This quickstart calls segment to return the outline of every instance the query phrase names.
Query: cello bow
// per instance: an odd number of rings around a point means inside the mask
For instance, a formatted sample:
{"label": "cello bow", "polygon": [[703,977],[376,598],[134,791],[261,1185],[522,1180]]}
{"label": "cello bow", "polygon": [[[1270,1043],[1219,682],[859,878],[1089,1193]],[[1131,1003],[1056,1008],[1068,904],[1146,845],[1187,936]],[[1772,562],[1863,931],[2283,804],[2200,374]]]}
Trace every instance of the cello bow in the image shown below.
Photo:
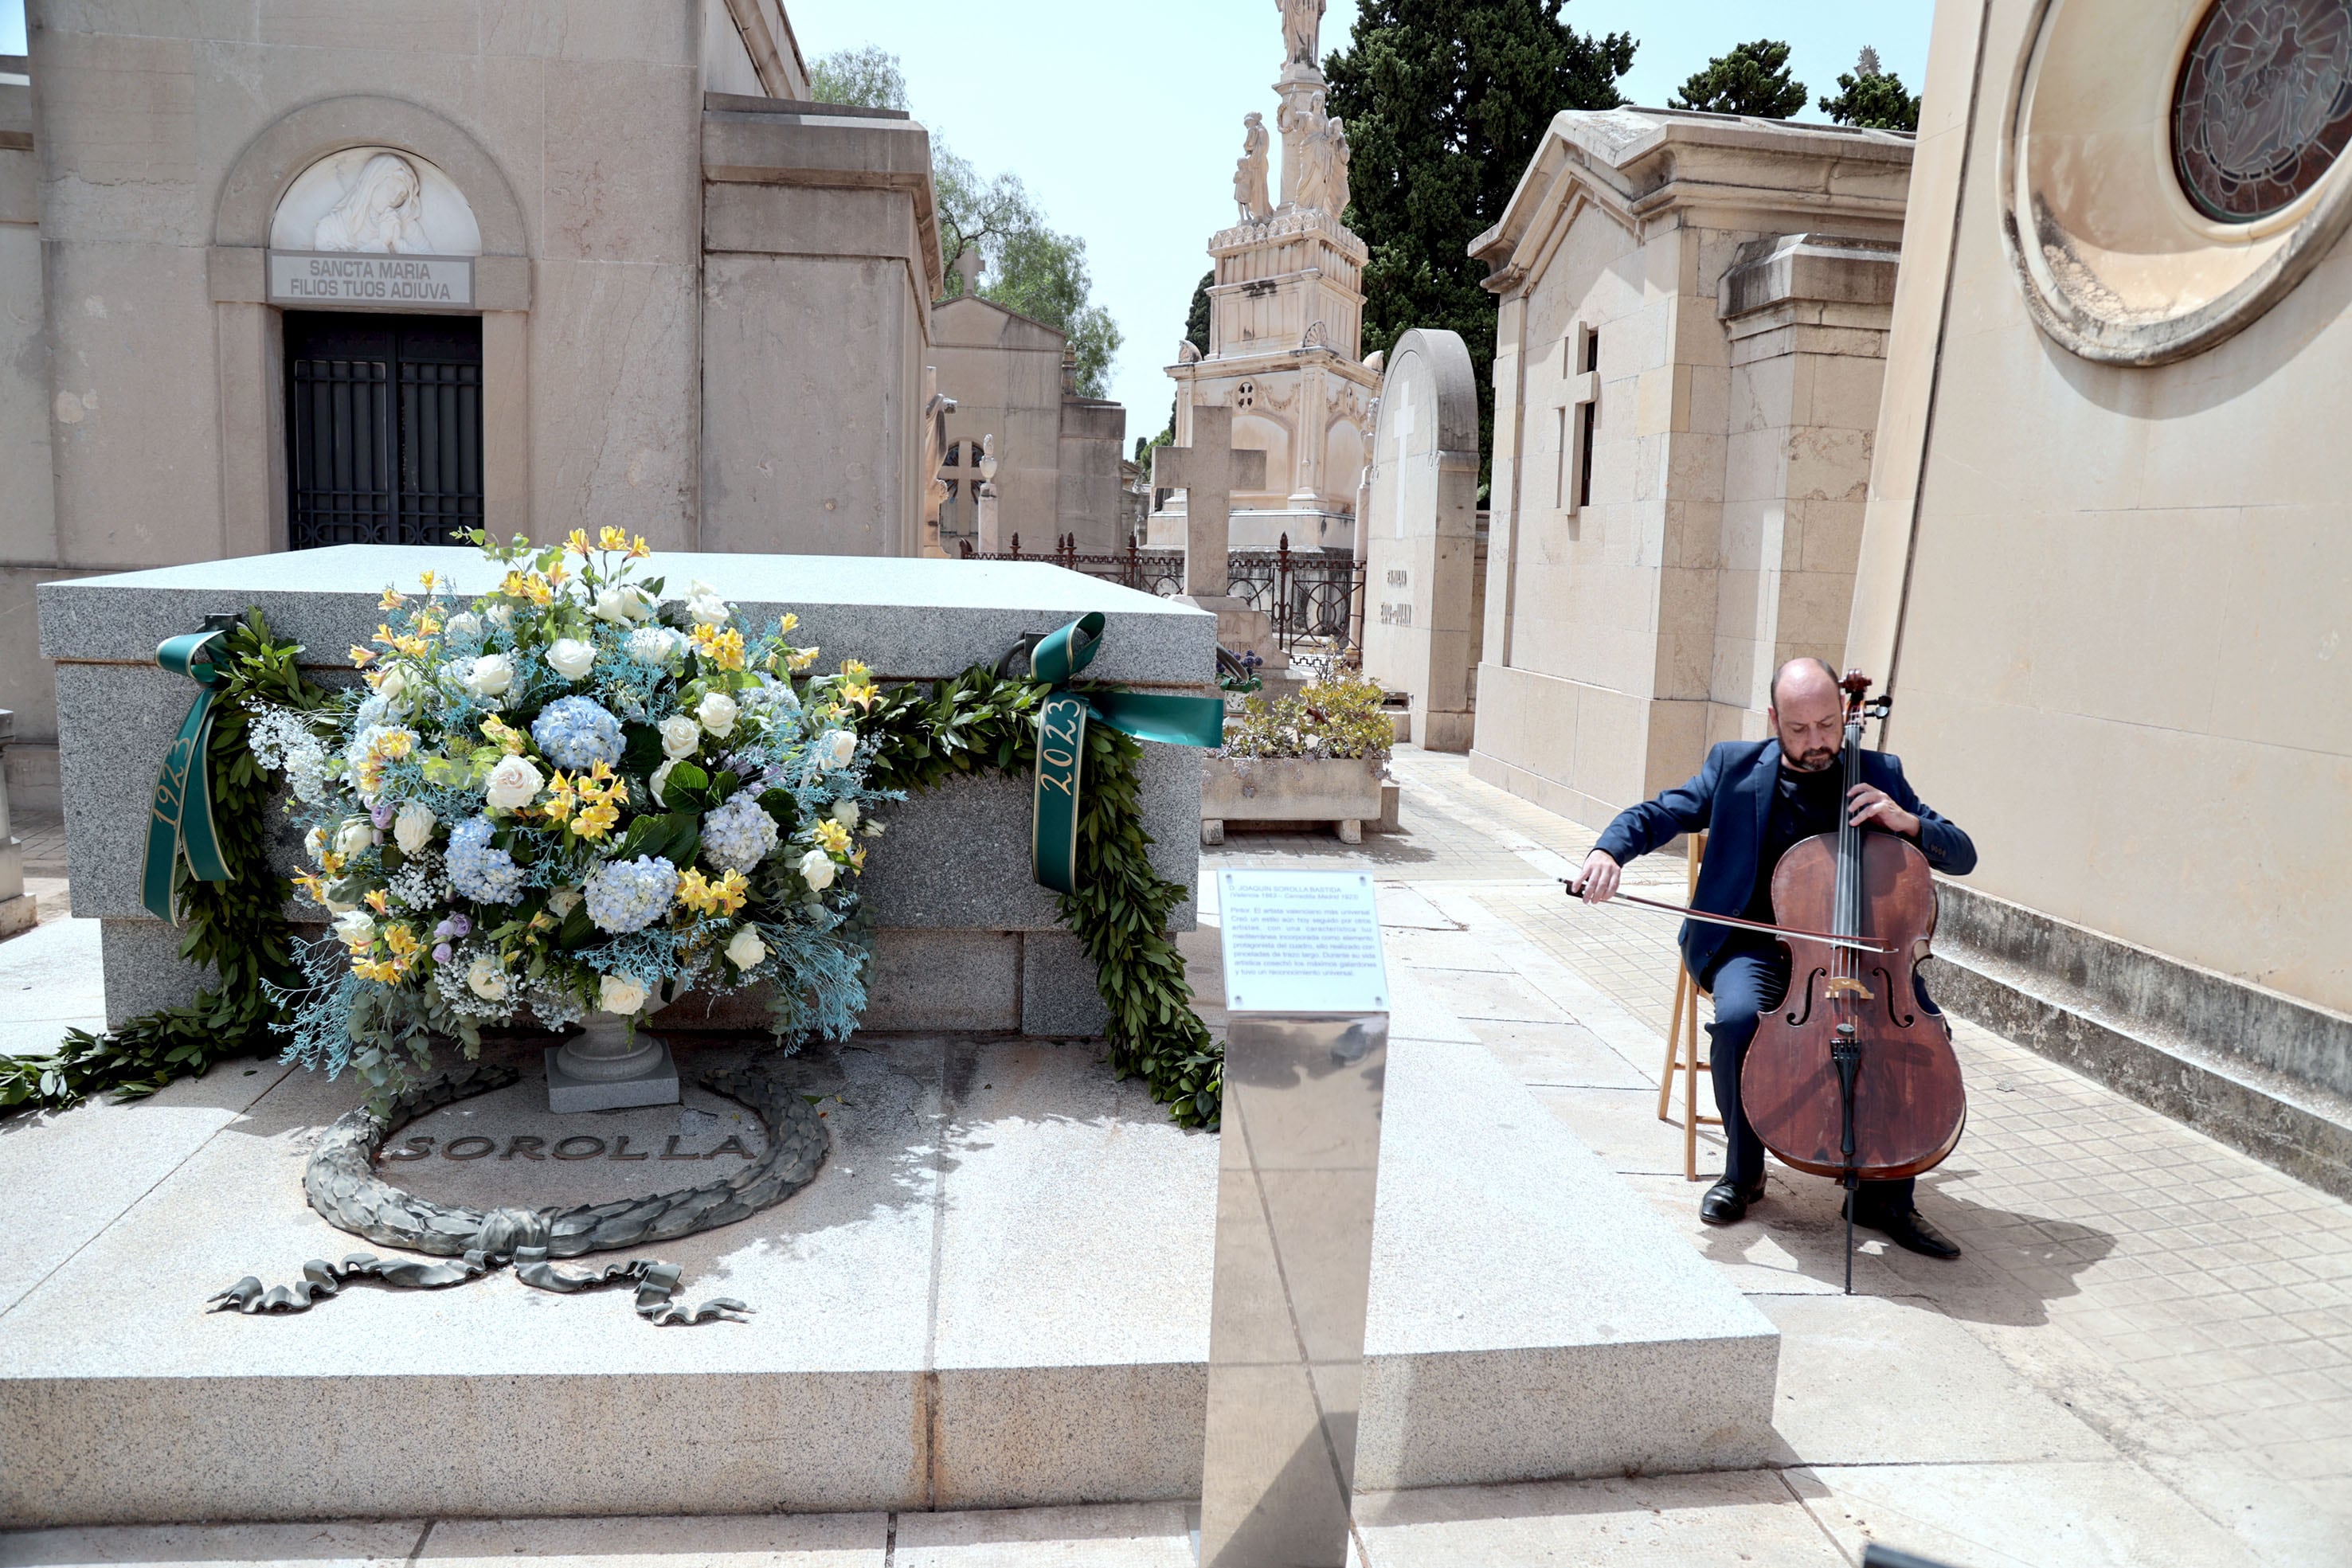
{"label": "cello bow", "polygon": [[[1695,910],[1685,906],[1619,892],[1606,902],[1621,902],[1703,923],[1771,935],[1785,938],[1809,941],[1853,951],[1884,955],[1894,950],[1853,937],[1810,931]],[[1583,885],[1572,878],[1559,877],[1570,898],[1582,898]]]}

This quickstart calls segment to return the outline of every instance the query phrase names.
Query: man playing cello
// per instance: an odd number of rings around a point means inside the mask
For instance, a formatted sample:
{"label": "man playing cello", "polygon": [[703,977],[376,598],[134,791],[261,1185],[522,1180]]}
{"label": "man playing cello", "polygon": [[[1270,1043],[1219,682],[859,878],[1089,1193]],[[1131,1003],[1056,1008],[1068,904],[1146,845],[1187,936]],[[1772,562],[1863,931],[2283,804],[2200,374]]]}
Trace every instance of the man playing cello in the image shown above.
{"label": "man playing cello", "polygon": [[[1854,824],[1909,838],[1936,870],[1965,875],[1978,858],[1968,834],[1919,801],[1891,754],[1862,752],[1863,782],[1841,803],[1839,762],[1846,708],[1836,675],[1818,659],[1798,659],[1775,674],[1768,714],[1776,739],[1717,744],[1693,779],[1617,815],[1584,864],[1579,888],[1586,902],[1604,903],[1618,892],[1622,864],[1690,831],[1711,830],[1691,908],[1771,924],[1773,871],[1790,846],[1819,834],[1836,832],[1841,804]],[[1748,1125],[1740,1097],[1741,1063],[1763,1013],[1781,1002],[1790,977],[1789,952],[1774,937],[1686,920],[1679,938],[1688,970],[1715,998],[1711,1076],[1727,1144],[1726,1174],[1701,1199],[1701,1218],[1713,1226],[1737,1223],[1765,1191],[1764,1143]],[[1913,1179],[1860,1183],[1853,1215],[1854,1223],[1885,1231],[1897,1245],[1930,1257],[1956,1258],[1960,1249],[1916,1212]],[[1922,988],[1920,1006],[1933,1009]]]}

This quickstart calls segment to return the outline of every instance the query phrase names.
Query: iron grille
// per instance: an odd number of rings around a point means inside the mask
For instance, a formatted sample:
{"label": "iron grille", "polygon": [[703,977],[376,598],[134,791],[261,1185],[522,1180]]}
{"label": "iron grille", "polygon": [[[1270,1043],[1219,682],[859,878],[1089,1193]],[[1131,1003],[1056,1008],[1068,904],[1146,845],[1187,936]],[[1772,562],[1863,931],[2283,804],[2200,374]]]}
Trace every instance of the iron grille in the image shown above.
{"label": "iron grille", "polygon": [[347,543],[445,544],[481,524],[483,491],[480,330],[478,318],[396,318],[290,312],[286,317],[290,546],[297,549]]}

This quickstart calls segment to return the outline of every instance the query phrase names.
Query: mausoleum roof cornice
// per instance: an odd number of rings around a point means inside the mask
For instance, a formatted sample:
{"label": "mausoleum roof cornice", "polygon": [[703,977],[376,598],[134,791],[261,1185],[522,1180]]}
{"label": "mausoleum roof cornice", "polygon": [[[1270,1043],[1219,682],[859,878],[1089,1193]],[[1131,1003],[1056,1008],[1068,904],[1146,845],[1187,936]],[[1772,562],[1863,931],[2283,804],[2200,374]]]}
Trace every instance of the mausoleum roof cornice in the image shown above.
{"label": "mausoleum roof cornice", "polygon": [[943,290],[945,277],[939,241],[929,131],[902,111],[707,92],[702,123],[702,173],[707,182],[843,189],[890,190],[906,193],[914,203],[924,298],[936,300]]}
{"label": "mausoleum roof cornice", "polygon": [[1488,264],[1490,290],[1507,292],[1523,281],[1565,222],[1587,204],[1601,208],[1632,230],[1696,208],[1725,215],[1724,224],[1769,229],[1834,225],[1836,221],[1900,232],[1915,140],[1906,133],[1670,110],[1620,109],[1601,111],[1566,110],[1555,116],[1498,223],[1471,241],[1468,254]]}

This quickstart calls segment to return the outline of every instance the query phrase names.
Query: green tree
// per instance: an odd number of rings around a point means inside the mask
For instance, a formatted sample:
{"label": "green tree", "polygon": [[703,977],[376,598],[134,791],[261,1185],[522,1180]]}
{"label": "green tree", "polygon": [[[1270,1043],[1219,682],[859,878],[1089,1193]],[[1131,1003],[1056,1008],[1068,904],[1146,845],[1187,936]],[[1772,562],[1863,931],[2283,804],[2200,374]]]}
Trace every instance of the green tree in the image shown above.
{"label": "green tree", "polygon": [[816,101],[903,110],[909,107],[906,84],[898,57],[871,45],[862,47],[835,51],[814,61],[809,71],[811,98]]}
{"label": "green tree", "polygon": [[1636,44],[1629,35],[1583,36],[1559,20],[1563,0],[1361,0],[1349,46],[1328,57],[1328,112],[1344,119],[1352,152],[1348,223],[1370,247],[1364,276],[1363,350],[1387,350],[1407,329],[1444,328],[1461,333],[1472,356],[1480,402],[1482,471],[1491,451],[1496,300],[1481,287],[1486,269],[1465,252],[1469,241],[1498,220],[1553,115],[1561,110],[1606,110],[1624,102],[1614,84],[1632,66]]}
{"label": "green tree", "polygon": [[1737,46],[1729,54],[1711,59],[1707,67],[1687,78],[1670,104],[1671,108],[1785,120],[1804,110],[1810,99],[1805,84],[1792,79],[1788,67],[1790,47],[1785,42],[1765,39]]}
{"label": "green tree", "polygon": [[1895,131],[1916,132],[1921,100],[1906,90],[1895,74],[1884,71],[1874,47],[1863,47],[1854,72],[1836,78],[1841,91],[1836,98],[1822,97],[1818,105],[1835,123]]}
{"label": "green tree", "polygon": [[[982,176],[970,162],[954,153],[935,126],[932,134],[935,209],[946,275],[945,297],[962,293],[963,277],[952,268],[966,251],[977,250],[985,267],[978,295],[1063,331],[1076,362],[1076,389],[1087,397],[1102,397],[1122,334],[1108,312],[1090,300],[1091,284],[1083,239],[1054,231],[1016,175]],[[811,68],[811,93],[819,100],[907,110],[909,104],[898,57],[870,46],[824,55]]]}
{"label": "green tree", "polygon": [[1210,350],[1211,305],[1209,291],[1215,282],[1215,272],[1213,267],[1202,276],[1191,300],[1183,336],[1205,355]]}

